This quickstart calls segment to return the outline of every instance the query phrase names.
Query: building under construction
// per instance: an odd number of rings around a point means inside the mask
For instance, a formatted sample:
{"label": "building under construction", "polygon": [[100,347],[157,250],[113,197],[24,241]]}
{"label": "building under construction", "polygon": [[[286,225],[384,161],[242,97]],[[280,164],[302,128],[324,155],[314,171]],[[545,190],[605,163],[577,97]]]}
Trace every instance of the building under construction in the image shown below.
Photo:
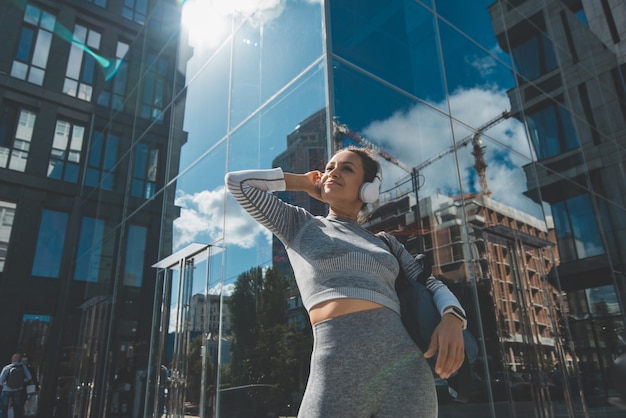
{"label": "building under construction", "polygon": [[[530,369],[549,371],[557,363],[572,365],[572,353],[567,353],[561,345],[559,325],[549,318],[562,318],[566,310],[562,294],[546,280],[549,272],[558,262],[552,229],[547,231],[542,222],[527,214],[500,203],[485,195],[464,200],[441,195],[434,195],[420,200],[421,224],[415,225],[415,198],[411,193],[402,197],[382,204],[372,213],[368,228],[374,231],[384,230],[396,236],[412,254],[417,254],[421,245],[433,264],[433,273],[448,284],[469,312],[480,312],[482,324],[494,324],[483,328],[494,332],[483,336],[487,350],[487,364],[492,365],[504,364],[508,369],[491,371],[494,375],[498,373],[523,373]],[[461,225],[464,216],[472,227],[465,232]],[[474,281],[476,285],[476,295],[469,284]],[[478,323],[477,318],[470,318],[470,322]],[[520,393],[520,397],[531,395]]]}

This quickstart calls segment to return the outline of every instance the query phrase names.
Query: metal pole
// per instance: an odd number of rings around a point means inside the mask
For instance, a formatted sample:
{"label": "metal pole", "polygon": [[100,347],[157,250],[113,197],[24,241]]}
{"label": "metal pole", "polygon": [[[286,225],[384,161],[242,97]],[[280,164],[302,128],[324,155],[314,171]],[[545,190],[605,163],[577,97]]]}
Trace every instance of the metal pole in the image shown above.
{"label": "metal pole", "polygon": [[207,246],[207,261],[205,285],[204,300],[203,336],[202,358],[201,387],[199,413],[200,418],[206,418],[206,413],[205,409],[206,405],[206,394],[208,365],[208,345],[210,306],[209,289],[210,291],[210,258],[211,246]]}
{"label": "metal pole", "polygon": [[418,231],[417,235],[418,249],[419,254],[424,254],[424,246],[422,230],[422,225],[420,208],[419,195],[419,174],[417,168],[414,167],[411,171],[412,188],[416,199],[414,210],[415,224]]}

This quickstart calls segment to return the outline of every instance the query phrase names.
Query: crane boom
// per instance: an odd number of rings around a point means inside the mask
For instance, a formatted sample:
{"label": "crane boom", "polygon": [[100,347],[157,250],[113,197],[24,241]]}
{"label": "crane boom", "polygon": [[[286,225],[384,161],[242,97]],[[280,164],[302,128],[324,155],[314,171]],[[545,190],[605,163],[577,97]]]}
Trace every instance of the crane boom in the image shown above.
{"label": "crane boom", "polygon": [[486,173],[486,169],[487,165],[484,159],[484,147],[480,138],[483,132],[487,130],[511,116],[510,110],[506,109],[499,115],[477,128],[475,132],[456,142],[449,148],[424,161],[413,167],[408,166],[379,147],[357,133],[351,130],[347,125],[338,123],[333,120],[333,133],[336,139],[341,135],[349,138],[362,146],[371,148],[378,152],[380,156],[389,162],[397,166],[409,174],[418,172],[436,161],[457,150],[468,145],[471,141],[473,145],[472,154],[475,160],[474,167],[478,174],[482,192],[490,195],[490,192],[487,184]]}
{"label": "crane boom", "polygon": [[334,122],[333,123],[334,132],[335,136],[339,134],[347,137],[358,143],[360,145],[364,147],[368,147],[373,149],[383,158],[389,162],[410,173],[411,172],[411,168],[379,147],[357,133],[349,129],[347,125]]}
{"label": "crane boom", "polygon": [[[506,109],[501,114],[477,128],[475,132],[456,142],[449,148],[415,166],[414,169],[419,171],[436,161],[453,152],[467,145],[471,142],[475,144],[480,143],[480,135],[485,131],[505,119],[509,118],[511,114],[510,110]],[[471,153],[476,157],[475,153],[476,149]],[[484,147],[480,148],[484,150]],[[484,167],[486,168],[486,163]]]}

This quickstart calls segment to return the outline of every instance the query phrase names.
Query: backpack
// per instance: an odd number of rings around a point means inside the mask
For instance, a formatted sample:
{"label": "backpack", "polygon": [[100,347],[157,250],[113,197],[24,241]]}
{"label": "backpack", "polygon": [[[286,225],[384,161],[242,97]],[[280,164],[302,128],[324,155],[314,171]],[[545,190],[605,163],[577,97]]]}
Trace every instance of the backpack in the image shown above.
{"label": "backpack", "polygon": [[24,386],[26,378],[26,374],[25,373],[22,365],[12,365],[9,370],[6,380],[6,384],[8,388],[13,389],[20,389]]}
{"label": "backpack", "polygon": [[[433,271],[429,260],[419,253],[415,258],[422,270],[418,275],[417,280],[409,279],[400,263],[400,270],[395,282],[395,288],[400,302],[401,318],[403,324],[412,339],[423,352],[427,351],[433,333],[441,318],[432,294],[424,284]],[[465,329],[463,335],[465,354],[465,359],[460,369],[447,379],[448,391],[456,402],[468,402],[472,384],[472,364],[476,362],[479,352],[477,341],[470,331]],[[436,355],[427,360],[433,370],[436,363]],[[387,235],[383,233],[380,236],[391,249]]]}

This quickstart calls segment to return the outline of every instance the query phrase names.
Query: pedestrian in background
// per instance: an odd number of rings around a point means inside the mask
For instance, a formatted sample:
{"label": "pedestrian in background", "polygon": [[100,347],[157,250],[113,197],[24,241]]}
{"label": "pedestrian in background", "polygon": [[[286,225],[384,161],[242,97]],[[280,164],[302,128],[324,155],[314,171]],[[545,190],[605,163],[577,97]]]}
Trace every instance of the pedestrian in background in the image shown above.
{"label": "pedestrian in background", "polygon": [[28,368],[23,366],[21,362],[22,354],[17,353],[12,355],[11,359],[11,363],[5,366],[0,373],[0,385],[2,385],[2,391],[0,394],[0,418],[7,418],[9,407],[13,407],[13,418],[23,418],[23,411],[24,401],[22,398],[24,388],[27,382],[31,381],[32,377]]}

